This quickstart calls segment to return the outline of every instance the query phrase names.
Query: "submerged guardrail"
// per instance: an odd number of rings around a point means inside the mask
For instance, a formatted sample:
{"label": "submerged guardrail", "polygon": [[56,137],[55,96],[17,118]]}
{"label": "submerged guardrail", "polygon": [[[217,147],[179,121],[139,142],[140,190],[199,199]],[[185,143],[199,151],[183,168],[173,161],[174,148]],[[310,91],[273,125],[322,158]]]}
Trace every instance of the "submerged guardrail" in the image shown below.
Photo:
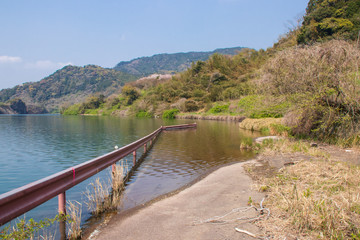
{"label": "submerged guardrail", "polygon": [[65,213],[65,205],[66,201],[65,192],[69,189],[103,170],[119,161],[123,158],[132,153],[133,155],[133,168],[137,168],[136,159],[136,150],[143,146],[144,146],[144,155],[147,151],[147,145],[150,141],[150,147],[153,143],[153,142],[160,133],[165,130],[194,128],[198,125],[194,124],[190,124],[166,126],[162,126],[150,134],[128,145],[104,155],[67,169],[21,187],[0,195],[0,226],[29,211],[34,208],[51,199],[58,196],[58,201],[59,213]]}

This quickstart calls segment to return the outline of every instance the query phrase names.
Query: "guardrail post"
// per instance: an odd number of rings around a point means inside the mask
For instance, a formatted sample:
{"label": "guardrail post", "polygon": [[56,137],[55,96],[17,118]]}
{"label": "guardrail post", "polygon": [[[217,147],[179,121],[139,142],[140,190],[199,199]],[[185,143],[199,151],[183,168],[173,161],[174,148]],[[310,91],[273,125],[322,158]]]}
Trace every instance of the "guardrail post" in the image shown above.
{"label": "guardrail post", "polygon": [[133,153],[133,166],[137,165],[136,164],[136,149]]}
{"label": "guardrail post", "polygon": [[58,208],[60,218],[59,222],[60,238],[63,239],[61,240],[66,239],[66,221],[65,217],[66,213],[66,196],[65,192],[58,194]]}
{"label": "guardrail post", "polygon": [[144,153],[146,153],[147,149],[147,143],[145,143],[144,146]]}
{"label": "guardrail post", "polygon": [[58,196],[58,208],[59,208],[58,210],[59,214],[64,214],[65,216],[66,212],[66,195],[64,191],[62,194],[61,192]]}

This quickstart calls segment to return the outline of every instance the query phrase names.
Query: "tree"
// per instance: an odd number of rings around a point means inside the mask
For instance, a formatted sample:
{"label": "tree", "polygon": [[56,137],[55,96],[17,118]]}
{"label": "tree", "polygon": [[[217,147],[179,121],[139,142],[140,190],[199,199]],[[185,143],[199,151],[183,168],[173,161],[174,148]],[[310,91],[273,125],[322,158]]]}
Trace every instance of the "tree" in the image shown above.
{"label": "tree", "polygon": [[140,94],[139,93],[135,87],[129,85],[125,85],[122,89],[122,94],[124,95],[125,99],[125,104],[127,105],[131,105],[135,100],[139,98]]}

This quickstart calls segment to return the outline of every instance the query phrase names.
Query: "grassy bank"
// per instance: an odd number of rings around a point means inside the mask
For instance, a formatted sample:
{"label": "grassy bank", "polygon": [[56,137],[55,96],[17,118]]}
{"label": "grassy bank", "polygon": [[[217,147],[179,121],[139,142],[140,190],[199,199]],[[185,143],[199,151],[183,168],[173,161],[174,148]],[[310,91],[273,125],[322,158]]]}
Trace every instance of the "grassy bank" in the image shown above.
{"label": "grassy bank", "polygon": [[267,219],[256,223],[265,231],[267,235],[277,239],[360,239],[360,166],[345,162],[347,155],[343,154],[343,161],[335,161],[331,154],[327,153],[327,147],[335,146],[325,146],[320,149],[311,147],[309,143],[301,141],[280,140],[276,142],[271,141],[265,142],[261,149],[261,157],[270,161],[274,161],[281,156],[287,158],[287,164],[278,170],[274,167],[270,175],[268,167],[266,173],[254,165],[247,167],[248,172],[255,178],[257,183],[256,187],[259,191],[266,192],[267,197],[264,203],[271,211],[271,216]]}

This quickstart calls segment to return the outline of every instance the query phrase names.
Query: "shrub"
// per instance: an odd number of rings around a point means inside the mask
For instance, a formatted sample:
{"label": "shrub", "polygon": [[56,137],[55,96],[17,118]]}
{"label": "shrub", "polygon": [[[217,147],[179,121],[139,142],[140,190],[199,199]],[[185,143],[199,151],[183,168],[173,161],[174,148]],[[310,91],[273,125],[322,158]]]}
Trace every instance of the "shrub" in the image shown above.
{"label": "shrub", "polygon": [[75,104],[73,105],[72,105],[62,111],[62,114],[65,115],[77,115],[81,114],[80,109],[80,104]]}
{"label": "shrub", "polygon": [[206,95],[206,92],[200,89],[195,89],[192,93],[193,97],[197,98],[201,98]]}
{"label": "shrub", "polygon": [[283,115],[279,113],[273,113],[269,111],[264,110],[262,111],[250,114],[250,118],[258,119],[261,118],[279,118],[283,117]]}
{"label": "shrub", "polygon": [[188,112],[193,112],[198,110],[199,108],[199,107],[195,101],[191,100],[187,100],[185,103],[185,111]]}
{"label": "shrub", "polygon": [[84,112],[84,114],[95,115],[97,115],[99,113],[99,109],[86,109]]}
{"label": "shrub", "polygon": [[82,104],[84,109],[96,109],[100,107],[100,105],[104,103],[105,102],[104,97],[104,95],[100,95],[99,97],[95,96],[91,96]]}
{"label": "shrub", "polygon": [[237,88],[231,87],[226,89],[225,89],[222,94],[223,94],[225,100],[226,99],[230,99],[230,100],[234,99],[238,99],[240,97],[240,93],[241,93],[239,89]]}
{"label": "shrub", "polygon": [[256,119],[265,118],[280,118],[284,116],[292,105],[291,101],[285,99],[285,97],[279,96],[276,97],[267,95],[250,95],[245,97],[244,97],[239,101],[238,105],[241,110],[240,112],[244,115],[248,117]]}
{"label": "shrub", "polygon": [[146,111],[138,111],[140,112],[136,113],[136,117],[139,118],[151,118],[153,117],[152,114]]}
{"label": "shrub", "polygon": [[58,214],[53,219],[46,218],[37,222],[31,218],[27,221],[25,217],[16,222],[13,226],[9,225],[2,228],[0,232],[0,239],[6,240],[19,239],[52,239],[54,238],[53,234],[48,234],[48,228],[52,226],[57,222],[66,221],[71,222],[72,220],[68,215],[64,215]]}
{"label": "shrub", "polygon": [[165,110],[162,116],[162,118],[167,119],[174,119],[176,115],[176,114],[180,112],[178,109],[172,109],[168,110]]}
{"label": "shrub", "polygon": [[270,133],[273,134],[279,135],[286,136],[290,135],[291,131],[291,128],[279,123],[272,123],[274,124],[270,124]]}
{"label": "shrub", "polygon": [[209,110],[209,113],[214,114],[227,112],[229,108],[229,105],[227,104],[225,105],[216,105]]}
{"label": "shrub", "polygon": [[124,95],[125,99],[125,104],[127,105],[131,105],[135,100],[139,98],[140,95],[138,91],[135,87],[129,85],[125,85],[122,89],[122,94]]}

